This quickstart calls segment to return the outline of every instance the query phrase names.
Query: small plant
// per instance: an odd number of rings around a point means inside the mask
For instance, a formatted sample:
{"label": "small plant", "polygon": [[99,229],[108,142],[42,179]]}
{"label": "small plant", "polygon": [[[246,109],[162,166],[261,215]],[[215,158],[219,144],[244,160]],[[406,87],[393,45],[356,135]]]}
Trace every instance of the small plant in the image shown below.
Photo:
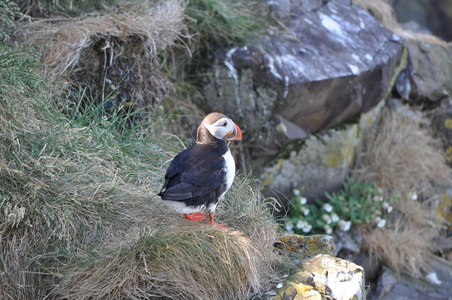
{"label": "small plant", "polygon": [[343,231],[348,231],[352,227],[361,224],[368,224],[380,228],[385,227],[386,223],[385,216],[391,212],[393,203],[396,198],[384,199],[381,191],[376,185],[366,182],[363,183],[347,178],[343,185],[344,189],[334,194],[324,193],[329,201],[326,204],[317,198],[315,204],[307,204],[307,199],[303,197],[301,189],[294,189],[291,201],[292,208],[289,219],[286,224],[286,228],[287,232],[292,233],[304,234],[309,233],[325,233],[330,234],[337,228]]}
{"label": "small plant", "polygon": [[265,6],[259,1],[251,1],[245,2],[234,0],[193,0],[188,3],[186,11],[189,18],[194,21],[188,24],[190,31],[198,35],[197,40],[201,43],[200,47],[208,47],[212,44],[219,46],[227,47],[236,44],[242,44],[250,40],[263,33],[267,22],[269,21],[265,11]]}

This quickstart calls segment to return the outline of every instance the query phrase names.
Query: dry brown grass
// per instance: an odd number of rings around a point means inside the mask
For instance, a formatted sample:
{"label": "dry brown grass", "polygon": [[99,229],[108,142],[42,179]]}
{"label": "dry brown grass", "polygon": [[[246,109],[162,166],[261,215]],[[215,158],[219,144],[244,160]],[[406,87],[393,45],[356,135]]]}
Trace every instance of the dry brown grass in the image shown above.
{"label": "dry brown grass", "polygon": [[60,297],[71,299],[140,299],[148,298],[185,299],[246,299],[261,290],[263,279],[268,276],[263,271],[268,268],[260,257],[260,252],[246,236],[237,231],[217,229],[209,226],[200,226],[183,220],[175,223],[184,227],[174,226],[170,231],[168,227],[160,228],[153,228],[152,232],[142,233],[138,241],[129,246],[119,249],[96,259],[95,254],[77,259],[75,266],[69,265],[66,269],[67,274],[54,291]]}
{"label": "dry brown grass", "polygon": [[407,226],[407,224],[399,224],[397,219],[390,227],[379,229],[373,229],[363,232],[363,236],[364,246],[371,257],[377,257],[380,263],[384,264],[393,270],[396,275],[407,274],[415,278],[422,278],[426,271],[431,271],[431,264],[433,257],[431,239],[425,237],[431,237],[433,232],[435,237],[437,233],[433,231],[431,227]]}
{"label": "dry brown grass", "polygon": [[25,27],[26,31],[23,35],[24,43],[37,45],[43,55],[43,60],[57,75],[61,75],[77,66],[79,60],[84,50],[96,45],[99,41],[103,41],[102,49],[110,61],[123,54],[121,48],[124,43],[134,43],[138,47],[137,52],[141,55],[154,57],[159,53],[174,45],[174,41],[184,34],[185,28],[183,21],[185,5],[182,0],[171,0],[167,1],[143,1],[131,2],[123,1],[115,8],[110,8],[108,12],[103,15],[78,19],[71,18],[55,20],[45,20],[41,22],[36,22],[31,26]]}
{"label": "dry brown grass", "polygon": [[433,138],[432,134],[424,124],[428,124],[428,120],[420,114],[413,113],[409,116],[387,109],[382,113],[380,124],[363,134],[362,150],[364,154],[357,158],[357,166],[355,171],[355,176],[362,180],[366,180],[375,183],[386,192],[392,193],[394,191],[406,198],[413,193],[427,197],[434,195],[438,187],[446,187],[450,182],[451,171],[447,164],[440,141]]}
{"label": "dry brown grass", "polygon": [[272,245],[278,238],[277,228],[266,208],[263,200],[248,178],[238,177],[231,193],[218,208],[217,221],[228,226],[228,230],[221,229],[188,221],[178,214],[172,213],[157,200],[150,198],[145,192],[142,196],[134,192],[124,192],[120,195],[119,208],[125,212],[122,217],[124,223],[131,225],[118,231],[119,227],[105,224],[103,228],[108,228],[94,250],[88,252],[81,250],[72,258],[68,265],[54,270],[61,274],[62,279],[47,298],[51,299],[71,298],[84,299],[141,299],[146,298],[183,299],[247,299],[270,286],[276,274],[274,268],[279,260]]}
{"label": "dry brown grass", "polygon": [[[369,229],[363,236],[364,248],[379,258],[382,263],[388,265],[397,273],[404,273],[417,278],[421,276],[424,271],[428,270],[432,257],[432,242],[439,234],[441,227],[441,222],[437,219],[434,208],[430,206],[429,200],[449,186],[451,182],[451,171],[447,164],[440,144],[431,134],[425,125],[427,121],[421,113],[408,115],[400,111],[396,112],[389,109],[385,109],[377,126],[369,130],[363,132],[360,155],[357,159],[353,177],[360,181],[366,180],[374,183],[382,189],[386,195],[396,194],[400,198],[394,205],[394,211],[385,229]],[[414,194],[418,195],[418,201],[412,200]]]}

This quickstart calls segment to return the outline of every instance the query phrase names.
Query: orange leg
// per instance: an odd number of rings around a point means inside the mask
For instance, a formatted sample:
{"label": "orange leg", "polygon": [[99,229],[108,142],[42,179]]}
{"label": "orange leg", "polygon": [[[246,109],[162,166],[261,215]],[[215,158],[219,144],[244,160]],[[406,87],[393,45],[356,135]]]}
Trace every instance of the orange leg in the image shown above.
{"label": "orange leg", "polygon": [[215,224],[214,221],[214,213],[210,212],[209,215],[209,221],[206,223],[213,226],[225,229],[228,228],[224,225],[220,224]]}
{"label": "orange leg", "polygon": [[207,224],[212,225],[214,225],[214,213],[210,212],[209,215],[209,222],[208,220]]}
{"label": "orange leg", "polygon": [[185,214],[185,218],[189,220],[199,222],[203,222],[206,218],[206,216],[204,214],[200,213],[195,213],[191,214]]}

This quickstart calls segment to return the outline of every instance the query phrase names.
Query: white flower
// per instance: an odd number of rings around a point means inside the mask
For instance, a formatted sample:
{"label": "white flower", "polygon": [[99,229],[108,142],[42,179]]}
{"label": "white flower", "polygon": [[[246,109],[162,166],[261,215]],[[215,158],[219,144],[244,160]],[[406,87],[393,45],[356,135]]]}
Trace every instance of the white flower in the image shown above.
{"label": "white flower", "polygon": [[305,208],[303,212],[304,216],[307,216],[309,214],[310,210],[307,208]]}
{"label": "white flower", "polygon": [[298,189],[293,189],[293,195],[295,196],[299,196],[300,194],[300,190]]}
{"label": "white flower", "polygon": [[384,202],[382,206],[384,210],[385,209],[388,213],[391,213],[393,209],[392,205],[391,207],[390,204],[388,202]]}
{"label": "white flower", "polygon": [[325,214],[323,215],[322,216],[322,220],[324,221],[328,224],[330,224],[332,220],[330,216],[326,214]]}
{"label": "white flower", "polygon": [[300,199],[300,203],[301,205],[305,205],[307,203],[307,199],[305,197],[301,197]]}
{"label": "white flower", "polygon": [[307,223],[305,224],[306,226],[302,228],[303,232],[307,233],[311,231],[312,227],[310,224]]}
{"label": "white flower", "polygon": [[349,230],[351,226],[351,221],[340,220],[338,223],[339,226],[341,230],[343,230],[345,232]]}
{"label": "white flower", "polygon": [[373,197],[373,199],[375,202],[379,202],[383,201],[383,197],[381,195],[377,195]]}
{"label": "white flower", "polygon": [[294,227],[293,223],[291,221],[287,221],[289,222],[286,222],[286,226],[285,227],[287,231],[292,231]]}
{"label": "white flower", "polygon": [[303,226],[304,228],[305,221],[304,221],[300,219],[300,221],[299,219],[296,225],[296,228],[301,229]]}
{"label": "white flower", "polygon": [[438,279],[436,272],[430,272],[430,273],[426,275],[426,280],[432,284],[437,285],[441,285],[442,283],[442,281]]}
{"label": "white flower", "polygon": [[339,221],[339,217],[336,213],[332,213],[331,218],[332,222],[338,222]]}
{"label": "white flower", "polygon": [[384,219],[380,219],[378,223],[377,222],[377,227],[379,228],[383,228],[386,224],[386,220]]}
{"label": "white flower", "polygon": [[330,212],[334,209],[333,208],[330,204],[326,203],[323,205],[323,209],[327,212],[329,213]]}
{"label": "white flower", "polygon": [[324,230],[327,234],[331,234],[332,232],[332,228],[328,225],[324,225],[323,230],[324,228]]}
{"label": "white flower", "polygon": [[296,225],[296,228],[300,229],[304,232],[306,233],[311,231],[312,227],[310,224],[303,220],[299,220]]}
{"label": "white flower", "polygon": [[414,193],[411,195],[411,199],[415,201],[416,199],[417,201],[418,197],[416,193]]}
{"label": "white flower", "polygon": [[378,224],[381,220],[381,217],[379,216],[375,217],[374,217],[372,221],[373,221],[374,224]]}

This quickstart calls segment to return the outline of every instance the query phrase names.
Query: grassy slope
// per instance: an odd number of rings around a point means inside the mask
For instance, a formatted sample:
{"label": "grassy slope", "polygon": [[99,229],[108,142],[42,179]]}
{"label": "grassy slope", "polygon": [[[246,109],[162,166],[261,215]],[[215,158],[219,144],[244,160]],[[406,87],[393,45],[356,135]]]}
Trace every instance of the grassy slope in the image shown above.
{"label": "grassy slope", "polygon": [[153,297],[219,299],[248,297],[266,286],[274,273],[273,266],[277,260],[272,245],[277,236],[276,225],[267,211],[253,181],[249,178],[239,178],[218,210],[218,220],[229,225],[228,231],[190,223],[165,208],[156,196],[168,161],[182,146],[172,139],[158,136],[153,128],[162,126],[162,121],[146,124],[132,132],[118,133],[110,121],[94,117],[92,121],[69,120],[50,104],[62,96],[55,85],[47,83],[34,58],[1,45],[0,52],[0,238],[0,294],[2,299],[37,299],[49,294],[48,299],[66,297],[73,299],[108,299]]}

